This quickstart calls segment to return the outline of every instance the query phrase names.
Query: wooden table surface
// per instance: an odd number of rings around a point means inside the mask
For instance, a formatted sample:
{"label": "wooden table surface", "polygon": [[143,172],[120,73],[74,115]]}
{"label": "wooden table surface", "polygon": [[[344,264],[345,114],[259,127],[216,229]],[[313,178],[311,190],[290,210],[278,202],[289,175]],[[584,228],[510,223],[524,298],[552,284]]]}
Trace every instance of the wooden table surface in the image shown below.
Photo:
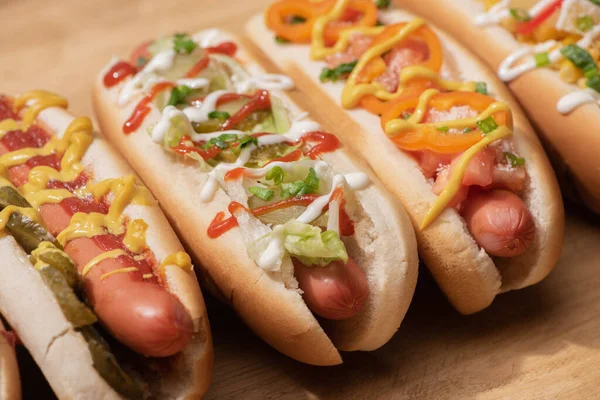
{"label": "wooden table surface", "polygon": [[[570,205],[568,209],[566,240],[560,264],[547,280],[534,287],[500,296],[490,308],[474,316],[465,317],[453,312],[423,267],[414,301],[405,321],[391,342],[376,352],[344,354],[345,364],[337,367],[320,368],[303,365],[281,355],[263,343],[241,324],[229,309],[208,297],[209,314],[213,329],[216,355],[213,383],[207,399],[384,399],[415,398],[498,399],[600,398],[600,220]],[[245,20],[265,7],[269,0],[126,1],[122,0],[84,1],[0,0],[0,61],[1,91],[12,94],[29,89],[44,88],[61,93],[70,100],[70,109],[76,114],[92,115],[90,89],[95,73],[114,55],[125,54],[137,43],[161,34],[195,30],[215,26],[242,33]],[[25,351],[20,349],[25,399],[52,399],[51,393]]]}

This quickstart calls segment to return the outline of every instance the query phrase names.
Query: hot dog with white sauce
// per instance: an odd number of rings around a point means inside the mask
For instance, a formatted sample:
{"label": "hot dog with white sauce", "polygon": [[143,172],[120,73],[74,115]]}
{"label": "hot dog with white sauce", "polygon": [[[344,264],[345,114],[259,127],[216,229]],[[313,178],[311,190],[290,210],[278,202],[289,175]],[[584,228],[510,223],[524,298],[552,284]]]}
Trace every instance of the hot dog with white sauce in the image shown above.
{"label": "hot dog with white sauce", "polygon": [[254,16],[247,26],[249,35],[270,58],[312,95],[310,99],[335,124],[346,128],[340,138],[364,157],[392,193],[403,203],[415,226],[422,257],[450,301],[461,313],[472,313],[487,307],[498,293],[530,285],[543,279],[557,263],[563,236],[564,224],[562,204],[555,178],[543,152],[529,125],[499,82],[470,54],[448,37],[427,24],[423,19],[392,9],[380,10],[369,0],[332,0],[316,3],[305,0],[283,0],[274,3],[261,15]]}
{"label": "hot dog with white sauce", "polygon": [[398,5],[428,18],[460,40],[484,60],[508,86],[522,105],[536,127],[553,163],[564,194],[583,203],[596,213],[600,213],[600,177],[597,171],[600,166],[597,156],[600,140],[595,129],[600,123],[600,2],[593,0],[460,0],[451,2],[437,0],[402,0]]}
{"label": "hot dog with white sauce", "polygon": [[306,116],[283,92],[293,88],[293,82],[286,76],[265,73],[240,47],[237,38],[217,30],[206,30],[193,35],[179,34],[144,44],[133,52],[130,60],[115,59],[100,73],[93,98],[101,125],[165,207],[177,230],[204,268],[207,280],[257,334],[282,353],[308,364],[330,365],[342,362],[338,350],[373,350],[385,344],[399,327],[412,297],[417,276],[417,258],[414,235],[407,217],[343,150],[337,137]]}
{"label": "hot dog with white sauce", "polygon": [[0,289],[0,310],[34,358],[59,398],[124,399],[201,396],[209,386],[212,367],[212,341],[202,295],[190,260],[152,196],[126,164],[104,140],[93,133],[91,120],[85,117],[73,117],[66,111],[67,101],[58,95],[43,91],[31,91],[15,97],[0,96],[0,208],[0,222],[4,235],[0,241],[2,255]]}
{"label": "hot dog with white sauce", "polygon": [[8,400],[21,400],[21,392],[19,372],[15,351],[16,336],[13,332],[7,331],[0,318],[0,366],[3,366],[0,370],[0,398]]}

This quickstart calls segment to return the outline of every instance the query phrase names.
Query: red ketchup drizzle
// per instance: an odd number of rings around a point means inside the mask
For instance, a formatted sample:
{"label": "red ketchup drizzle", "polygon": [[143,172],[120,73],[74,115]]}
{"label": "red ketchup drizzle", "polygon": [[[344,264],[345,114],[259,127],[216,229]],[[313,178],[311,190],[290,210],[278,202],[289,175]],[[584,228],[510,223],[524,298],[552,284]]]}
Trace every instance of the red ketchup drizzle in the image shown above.
{"label": "red ketchup drizzle", "polygon": [[317,142],[317,144],[307,151],[306,155],[312,159],[316,159],[320,154],[331,152],[336,150],[340,148],[340,143],[339,139],[335,136],[329,133],[323,132],[310,132],[303,135],[302,138],[304,141],[311,142]]}
{"label": "red ketchup drizzle", "polygon": [[[105,252],[117,249],[121,249],[127,253],[127,255],[121,255],[115,259],[121,264],[122,268],[135,267],[138,269],[138,273],[130,274],[130,278],[133,280],[148,282],[157,284],[158,280],[156,276],[153,272],[152,264],[148,259],[155,261],[151,253],[149,252],[143,252],[144,258],[139,260],[135,260],[132,254],[123,243],[124,234],[117,236],[110,234],[105,234],[92,237],[93,241]],[[152,274],[152,278],[146,279],[142,278],[144,274]]]}
{"label": "red ketchup drizzle", "polygon": [[220,130],[226,130],[234,128],[236,125],[242,121],[252,113],[259,110],[271,109],[271,104],[269,92],[265,90],[259,90],[251,97],[249,102],[242,107],[238,112],[226,120],[221,126]]}
{"label": "red ketchup drizzle", "polygon": [[239,167],[229,171],[225,174],[224,179],[226,181],[236,180],[240,178],[244,175],[245,170],[243,167]]}
{"label": "red ketchup drizzle", "polygon": [[145,118],[151,110],[148,104],[162,91],[175,87],[174,83],[168,82],[159,82],[152,88],[151,92],[142,99],[137,105],[129,119],[124,123],[123,127],[123,131],[125,134],[129,134],[139,128]]}
{"label": "red ketchup drizzle", "polygon": [[123,80],[130,75],[134,75],[137,71],[136,67],[125,61],[120,61],[111,67],[111,68],[105,75],[103,78],[103,82],[105,87],[109,88],[114,86]]}
{"label": "red ketchup drizzle", "polygon": [[8,131],[0,140],[0,142],[10,151],[14,151],[26,148],[39,148],[44,146],[50,139],[50,135],[37,125],[31,125],[27,131]]}
{"label": "red ketchup drizzle", "polygon": [[289,162],[298,161],[303,155],[303,153],[301,149],[296,149],[288,154],[283,156],[269,161],[266,165],[276,162]]}
{"label": "red ketchup drizzle", "polygon": [[52,168],[60,172],[60,165],[61,157],[59,157],[54,153],[45,156],[39,155],[33,157],[29,159],[26,163],[27,166],[32,169],[38,166],[47,166]]}
{"label": "red ketchup drizzle", "polygon": [[225,212],[219,212],[215,217],[207,229],[207,233],[210,238],[214,239],[219,237],[234,227],[238,226],[237,219],[233,216],[238,210],[242,209],[246,209],[246,211],[250,211],[243,206],[239,203],[234,201],[229,204],[228,211],[233,215],[225,220]]}
{"label": "red ketchup drizzle", "polygon": [[[205,54],[221,54],[233,57],[237,51],[237,47],[235,43],[231,42],[225,42],[216,46],[204,48]],[[204,57],[197,62],[185,75],[186,78],[192,78],[196,76],[202,72],[209,64],[210,60],[208,57]]]}
{"label": "red ketchup drizzle", "polygon": [[192,140],[189,136],[185,135],[180,139],[180,143],[172,149],[176,153],[184,155],[190,153],[197,153],[205,160],[211,159],[220,153],[221,149],[216,146],[214,146],[206,150],[200,149],[194,146],[189,146],[184,143]]}

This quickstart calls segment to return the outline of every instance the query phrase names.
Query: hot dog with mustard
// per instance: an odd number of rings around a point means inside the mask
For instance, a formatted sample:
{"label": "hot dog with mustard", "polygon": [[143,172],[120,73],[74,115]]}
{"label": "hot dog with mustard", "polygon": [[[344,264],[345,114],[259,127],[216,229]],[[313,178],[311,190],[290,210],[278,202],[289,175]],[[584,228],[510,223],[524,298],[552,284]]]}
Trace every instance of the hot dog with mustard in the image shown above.
{"label": "hot dog with mustard", "polygon": [[495,77],[470,54],[448,37],[420,18],[389,8],[377,10],[376,4],[368,0],[340,0],[317,3],[300,0],[282,0],[271,5],[264,14],[255,16],[247,25],[247,31],[263,51],[310,93],[319,93],[310,99],[336,124],[346,128],[340,138],[365,158],[386,186],[404,205],[416,229],[422,257],[450,301],[461,313],[472,313],[487,307],[498,293],[530,285],[544,278],[557,263],[564,226],[562,204],[555,178],[542,149],[518,107]]}

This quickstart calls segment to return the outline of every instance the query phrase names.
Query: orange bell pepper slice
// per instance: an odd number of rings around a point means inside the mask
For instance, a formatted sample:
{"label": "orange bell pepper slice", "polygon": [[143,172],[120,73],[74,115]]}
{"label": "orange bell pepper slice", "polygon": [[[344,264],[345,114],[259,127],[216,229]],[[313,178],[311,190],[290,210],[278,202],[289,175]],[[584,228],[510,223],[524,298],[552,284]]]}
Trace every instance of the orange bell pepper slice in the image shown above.
{"label": "orange bell pepper slice", "polygon": [[[390,138],[397,147],[403,150],[415,151],[420,150],[428,150],[439,153],[448,154],[463,152],[481,140],[483,135],[475,123],[470,132],[458,134],[450,134],[440,131],[433,124],[421,123],[413,130]],[[468,106],[478,113],[482,113],[491,105],[497,101],[493,98],[476,92],[457,92],[440,93],[432,97],[427,106],[427,112],[433,109],[441,111],[447,111],[456,106]],[[394,119],[401,118],[408,113],[412,113],[419,103],[419,94],[408,97],[403,97],[391,102],[388,108],[382,115],[381,124],[384,129],[387,123]],[[506,125],[512,129],[512,115],[505,111],[499,111],[491,115],[498,126]]]}
{"label": "orange bell pepper slice", "polygon": [[[320,2],[315,2],[307,0],[283,0],[270,5],[265,12],[265,25],[278,36],[294,43],[310,43],[312,31],[316,18],[330,11],[335,4],[335,0],[327,0]],[[377,19],[377,8],[371,0],[351,0],[348,5],[348,10],[342,18],[327,25],[324,34],[324,43],[331,44],[337,41],[342,30],[359,26],[375,26]],[[291,24],[286,21],[293,16],[297,16],[306,20],[301,23]]]}
{"label": "orange bell pepper slice", "polygon": [[[418,38],[424,41],[428,49],[428,58],[423,62],[415,65],[424,67],[436,72],[440,72],[443,61],[443,53],[441,43],[436,33],[431,30],[428,26],[424,25],[411,34],[407,38]],[[383,57],[379,56],[368,63],[363,70],[361,70],[357,77],[358,83],[368,83],[373,81],[383,72],[375,73],[381,70],[380,65],[384,64]],[[373,95],[365,95],[360,102],[361,106],[374,114],[382,114],[387,108],[389,101],[384,101],[379,99]],[[398,23],[386,27],[383,32],[376,36],[371,46],[383,43],[399,32],[408,23]],[[419,93],[434,86],[433,82],[418,77],[414,81],[407,83],[404,89],[408,94],[413,93]],[[401,42],[396,46],[402,46]]]}

